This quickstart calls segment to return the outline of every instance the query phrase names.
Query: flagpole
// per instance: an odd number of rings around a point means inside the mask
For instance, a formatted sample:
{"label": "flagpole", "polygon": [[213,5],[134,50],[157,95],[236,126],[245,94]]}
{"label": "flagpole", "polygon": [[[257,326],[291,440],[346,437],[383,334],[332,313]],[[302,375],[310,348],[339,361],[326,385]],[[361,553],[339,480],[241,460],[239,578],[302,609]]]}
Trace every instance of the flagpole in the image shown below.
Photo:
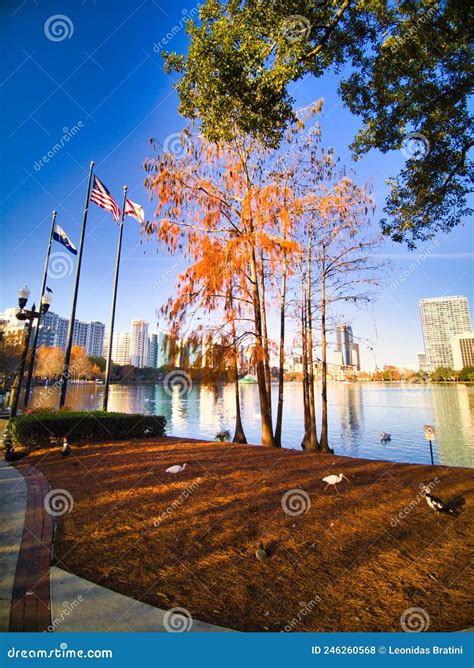
{"label": "flagpole", "polygon": [[34,368],[37,344],[39,333],[39,328],[42,312],[42,308],[41,308],[46,286],[49,260],[52,243],[53,233],[57,212],[53,210],[52,215],[52,220],[46,255],[39,304],[39,313],[35,329],[30,356],[30,361],[29,365],[23,405],[25,409],[27,408],[31,389],[32,377]]}
{"label": "flagpole", "polygon": [[61,409],[65,404],[69,373],[69,369],[72,346],[75,316],[77,300],[83,249],[91,186],[94,163],[92,160],[90,166],[87,191],[85,202],[81,235],[76,268],[76,272],[70,318],[69,323],[62,378],[59,406]]}
{"label": "flagpole", "polygon": [[103,402],[103,411],[107,411],[110,381],[110,377],[112,364],[112,350],[115,314],[120,262],[124,220],[127,194],[127,186],[124,186],[124,192],[121,219],[119,230],[116,260],[114,281],[111,312],[109,334],[109,340],[105,376],[105,382]]}

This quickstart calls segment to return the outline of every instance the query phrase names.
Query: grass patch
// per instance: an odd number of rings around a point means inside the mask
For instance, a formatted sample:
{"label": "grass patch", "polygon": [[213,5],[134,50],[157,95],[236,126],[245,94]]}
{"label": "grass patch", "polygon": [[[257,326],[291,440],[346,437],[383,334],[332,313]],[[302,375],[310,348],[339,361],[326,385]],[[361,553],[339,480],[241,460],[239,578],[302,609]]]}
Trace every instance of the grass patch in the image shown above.
{"label": "grass patch", "polygon": [[[32,454],[31,462],[45,474],[53,488],[67,489],[74,499],[73,511],[58,518],[55,550],[57,565],[101,585],[162,608],[185,607],[196,619],[243,631],[401,631],[400,616],[411,607],[423,608],[429,617],[429,631],[453,631],[469,627],[474,619],[471,538],[473,534],[474,475],[471,469],[382,462],[248,446],[165,438],[157,440],[115,443],[77,447],[67,460],[49,449]],[[419,486],[436,480],[433,493],[446,500],[462,496],[466,504],[457,518],[430,510]],[[311,501],[307,511],[293,517],[282,510],[282,497],[291,489],[303,489]],[[341,483],[339,493],[324,487],[321,477],[342,471],[351,481]],[[165,475],[166,467],[187,462],[186,470],[177,476]],[[261,542],[269,557],[261,563],[254,553]]]}

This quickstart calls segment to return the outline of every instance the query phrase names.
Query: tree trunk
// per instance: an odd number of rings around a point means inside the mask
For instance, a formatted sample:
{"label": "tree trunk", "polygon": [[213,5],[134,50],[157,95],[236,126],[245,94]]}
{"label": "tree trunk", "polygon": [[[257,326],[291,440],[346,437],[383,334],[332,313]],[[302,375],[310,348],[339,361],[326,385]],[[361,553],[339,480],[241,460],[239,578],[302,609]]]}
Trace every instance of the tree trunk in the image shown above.
{"label": "tree trunk", "polygon": [[285,354],[284,350],[285,344],[285,320],[286,298],[286,286],[287,274],[286,261],[283,261],[283,267],[281,293],[280,316],[280,333],[279,356],[279,374],[278,397],[278,402],[275,432],[275,447],[281,447],[282,422],[283,418],[284,390],[284,370]]}
{"label": "tree trunk", "polygon": [[271,372],[268,339],[267,321],[266,314],[266,305],[265,300],[266,296],[264,271],[263,260],[263,252],[261,255],[260,279],[261,285],[261,299],[262,321],[263,341],[263,345],[265,365],[265,376],[266,388],[269,401],[270,418],[272,421],[271,385]]}
{"label": "tree trunk", "polygon": [[301,445],[302,449],[305,449],[306,439],[306,435],[309,430],[309,405],[308,388],[307,365],[306,342],[306,319],[305,314],[306,308],[304,294],[305,296],[304,283],[304,278],[303,276],[302,287],[301,318],[302,355],[302,369],[303,377],[302,381],[303,393],[304,421],[304,436]]}
{"label": "tree trunk", "polygon": [[326,273],[325,259],[324,255],[322,260],[321,283],[321,329],[322,361],[322,383],[321,398],[322,402],[321,407],[322,422],[321,426],[320,443],[320,450],[324,452],[332,452],[328,443],[328,425],[327,402],[327,347],[326,324]]}
{"label": "tree trunk", "polygon": [[[236,414],[235,430],[233,440],[236,443],[247,444],[247,440],[244,432],[241,415],[239,383],[238,370],[238,352],[236,340],[236,334],[235,319],[232,322],[232,335],[233,357],[234,388],[235,390]],[[232,292],[231,294],[231,307],[232,305]]]}
{"label": "tree trunk", "polygon": [[251,250],[251,270],[252,296],[254,312],[255,333],[257,353],[256,358],[257,383],[258,385],[261,416],[262,438],[262,445],[267,446],[274,446],[272,419],[271,421],[270,398],[267,392],[265,373],[264,352],[262,328],[261,301],[258,280],[258,274],[256,257],[254,247]]}
{"label": "tree trunk", "polygon": [[243,444],[247,444],[247,440],[244,431],[241,416],[240,398],[239,385],[238,370],[237,357],[237,353],[235,353],[234,360],[234,383],[235,391],[236,413],[235,431],[234,433],[233,442]]}
{"label": "tree trunk", "polygon": [[313,348],[312,321],[312,296],[311,273],[312,251],[312,225],[309,232],[307,266],[306,305],[306,337],[307,376],[308,414],[308,425],[304,440],[304,449],[313,451],[319,449],[316,420],[314,385]]}

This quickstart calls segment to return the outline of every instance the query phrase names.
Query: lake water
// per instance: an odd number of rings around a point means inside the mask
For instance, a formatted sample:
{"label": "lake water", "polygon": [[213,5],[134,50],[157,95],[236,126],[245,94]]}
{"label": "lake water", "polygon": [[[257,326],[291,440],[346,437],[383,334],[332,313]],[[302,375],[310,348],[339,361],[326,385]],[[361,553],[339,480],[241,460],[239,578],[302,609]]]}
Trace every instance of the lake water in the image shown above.
{"label": "lake water", "polygon": [[[423,434],[423,424],[433,424],[436,430],[436,439],[433,443],[434,462],[453,466],[474,467],[474,385],[416,385],[372,383],[331,383],[329,387],[329,425],[330,445],[336,453],[350,456],[420,463],[430,463],[429,445]],[[182,396],[176,386],[171,397],[161,385],[139,384],[135,385],[111,385],[108,410],[164,415],[167,420],[167,431],[169,435],[208,439],[214,439],[217,432],[227,428],[233,434],[235,414],[234,387],[230,384],[220,386],[217,390],[196,385],[187,393]],[[302,387],[300,383],[286,383],[284,391],[285,402],[283,429],[283,447],[299,449],[303,433]],[[253,385],[241,385],[241,400],[244,429],[249,443],[260,443],[260,418],[257,386]],[[67,406],[89,410],[101,408],[103,386],[90,384],[69,384]],[[45,393],[44,388],[36,387],[33,398],[39,397],[44,405],[57,406],[57,395]],[[393,440],[382,445],[379,436],[381,430],[390,433]],[[275,401],[278,392],[276,384],[273,393]]]}

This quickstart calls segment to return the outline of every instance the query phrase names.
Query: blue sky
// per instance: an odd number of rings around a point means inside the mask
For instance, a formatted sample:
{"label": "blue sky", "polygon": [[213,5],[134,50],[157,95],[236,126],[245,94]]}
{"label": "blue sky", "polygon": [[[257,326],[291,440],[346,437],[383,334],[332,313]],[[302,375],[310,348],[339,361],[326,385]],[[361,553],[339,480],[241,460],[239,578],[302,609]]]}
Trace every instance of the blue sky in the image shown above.
{"label": "blue sky", "polygon": [[[124,183],[128,185],[130,198],[142,204],[149,218],[154,210],[144,187],[143,161],[150,153],[149,136],[163,143],[186,124],[177,112],[178,98],[173,89],[173,78],[164,74],[162,59],[154,45],[185,52],[187,42],[182,19],[197,6],[193,2],[85,0],[65,3],[34,0],[3,1],[1,5],[1,41],[3,49],[0,76],[3,175],[1,181],[2,225],[0,310],[16,304],[16,291],[26,282],[36,296],[39,290],[52,209],[58,209],[58,222],[78,245],[89,160],[96,161],[95,172],[119,201]],[[343,313],[352,323],[355,335],[374,344],[377,363],[413,364],[422,345],[418,308],[419,298],[453,294],[473,295],[473,236],[470,222],[447,235],[440,235],[411,254],[404,246],[387,241],[383,252],[392,259],[386,285],[373,307]],[[175,260],[140,235],[139,226],[132,218],[126,219],[116,322],[117,330],[128,330],[131,318],[143,318],[155,325],[155,312],[172,291]],[[116,247],[117,229],[109,213],[90,205],[77,318],[108,323]],[[337,79],[330,74],[322,79],[306,78],[291,88],[298,108],[322,96],[325,101],[322,122],[324,145],[333,147],[345,163],[350,164],[348,146],[358,128],[358,120],[343,108],[337,93]],[[356,166],[358,180],[372,179],[380,213],[386,192],[385,179],[397,173],[405,160],[399,150],[384,156],[374,150]],[[61,246],[53,245],[56,278],[48,280],[54,292],[53,311],[68,317],[74,275]],[[71,136],[47,163],[42,158],[64,137]],[[362,345],[362,358],[367,366],[373,366],[373,355]],[[55,20],[47,21],[58,14],[66,32],[54,32]],[[431,247],[426,259],[417,256]]]}

